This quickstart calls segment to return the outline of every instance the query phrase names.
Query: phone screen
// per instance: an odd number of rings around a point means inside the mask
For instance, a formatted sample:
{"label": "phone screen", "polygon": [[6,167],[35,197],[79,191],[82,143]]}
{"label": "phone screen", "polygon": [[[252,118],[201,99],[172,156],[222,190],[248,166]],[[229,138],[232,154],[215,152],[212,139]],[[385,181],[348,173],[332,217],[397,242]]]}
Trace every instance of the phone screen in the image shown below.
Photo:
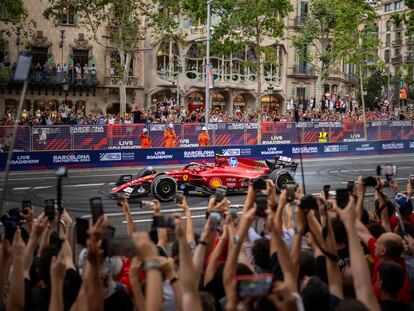
{"label": "phone screen", "polygon": [[273,276],[270,274],[260,274],[256,275],[241,275],[236,277],[237,281],[238,295],[240,298],[257,297],[261,297],[266,296],[269,292],[271,288],[273,280]]}
{"label": "phone screen", "polygon": [[117,256],[121,256],[132,257],[136,255],[137,254],[136,249],[131,237],[127,236],[123,236],[125,237],[118,237],[107,240],[105,247],[104,252],[105,255],[110,257]]}
{"label": "phone screen", "polygon": [[287,201],[290,202],[294,201],[295,197],[296,188],[296,184],[294,183],[289,182],[285,184],[286,189],[287,193]]}
{"label": "phone screen", "polygon": [[211,218],[211,222],[213,230],[217,230],[219,228],[222,218],[221,214],[217,212],[210,212],[209,217]]}
{"label": "phone screen", "polygon": [[255,191],[264,190],[266,190],[267,187],[266,182],[263,178],[259,178],[253,181],[253,187]]}
{"label": "phone screen", "polygon": [[86,246],[86,242],[88,238],[88,236],[87,232],[89,228],[89,223],[88,219],[81,218],[77,218],[76,221],[76,240],[77,244],[81,245]]}
{"label": "phone screen", "polygon": [[339,208],[343,209],[348,205],[349,199],[349,193],[348,189],[337,189],[336,192],[336,198],[337,204]]}
{"label": "phone screen", "polygon": [[264,194],[259,193],[255,195],[257,196],[256,197],[255,201],[256,205],[256,216],[261,217],[266,217],[267,201],[267,196]]}
{"label": "phone screen", "polygon": [[220,203],[224,198],[227,194],[227,188],[221,186],[217,188],[215,192],[215,203]]}
{"label": "phone screen", "polygon": [[171,229],[175,228],[175,224],[176,222],[175,218],[171,216],[159,215],[155,215],[153,218],[153,225],[158,228],[171,228]]}
{"label": "phone screen", "polygon": [[178,204],[182,204],[184,200],[184,192],[182,191],[177,190],[176,192],[175,199],[176,203]]}
{"label": "phone screen", "polygon": [[97,223],[96,222],[102,215],[104,215],[102,199],[101,197],[90,198],[90,206],[92,217],[93,223]]}
{"label": "phone screen", "polygon": [[332,186],[328,185],[324,185],[323,187],[323,191],[325,196],[325,199],[329,199],[329,195],[330,187]]}
{"label": "phone screen", "polygon": [[49,220],[54,220],[56,213],[55,204],[55,200],[53,199],[49,199],[44,201],[45,206],[44,207],[44,212],[48,219]]}

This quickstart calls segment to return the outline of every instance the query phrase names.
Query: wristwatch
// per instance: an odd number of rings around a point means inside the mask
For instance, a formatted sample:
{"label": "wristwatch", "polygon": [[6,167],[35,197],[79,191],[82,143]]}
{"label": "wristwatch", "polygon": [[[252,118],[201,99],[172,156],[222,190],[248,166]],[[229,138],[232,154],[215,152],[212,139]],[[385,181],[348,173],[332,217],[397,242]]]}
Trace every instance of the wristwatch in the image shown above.
{"label": "wristwatch", "polygon": [[234,235],[233,238],[233,243],[236,245],[241,245],[243,243],[243,239],[238,235]]}
{"label": "wristwatch", "polygon": [[146,271],[155,269],[156,270],[160,270],[161,272],[161,265],[159,261],[155,259],[153,260],[151,260],[146,263],[145,262],[144,269]]}

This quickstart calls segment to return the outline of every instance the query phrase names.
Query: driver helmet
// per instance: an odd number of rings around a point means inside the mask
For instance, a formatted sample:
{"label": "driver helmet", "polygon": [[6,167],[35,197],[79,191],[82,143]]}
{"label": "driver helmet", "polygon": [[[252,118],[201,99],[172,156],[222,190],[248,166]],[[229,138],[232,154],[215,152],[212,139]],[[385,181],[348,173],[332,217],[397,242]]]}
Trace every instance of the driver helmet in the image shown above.
{"label": "driver helmet", "polygon": [[216,165],[223,166],[226,162],[226,157],[225,159],[222,155],[216,154],[215,161]]}
{"label": "driver helmet", "polygon": [[142,132],[145,133],[149,132],[148,131],[147,128],[143,128]]}
{"label": "driver helmet", "polygon": [[168,128],[173,129],[174,127],[174,126],[171,122],[168,126]]}
{"label": "driver helmet", "polygon": [[202,131],[206,131],[208,129],[205,127],[206,126],[202,127]]}

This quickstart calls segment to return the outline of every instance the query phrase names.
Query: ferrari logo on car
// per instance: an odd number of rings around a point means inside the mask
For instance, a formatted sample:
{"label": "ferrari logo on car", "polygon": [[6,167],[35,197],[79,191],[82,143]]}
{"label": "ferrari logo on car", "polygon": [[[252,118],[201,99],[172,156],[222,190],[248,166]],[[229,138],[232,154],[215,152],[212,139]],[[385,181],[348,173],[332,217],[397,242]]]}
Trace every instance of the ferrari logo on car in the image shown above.
{"label": "ferrari logo on car", "polygon": [[188,175],[183,175],[183,180],[186,181],[190,178],[189,177]]}
{"label": "ferrari logo on car", "polygon": [[213,178],[212,180],[211,178],[210,185],[213,188],[217,188],[221,186],[222,184],[222,183],[221,179],[217,178]]}

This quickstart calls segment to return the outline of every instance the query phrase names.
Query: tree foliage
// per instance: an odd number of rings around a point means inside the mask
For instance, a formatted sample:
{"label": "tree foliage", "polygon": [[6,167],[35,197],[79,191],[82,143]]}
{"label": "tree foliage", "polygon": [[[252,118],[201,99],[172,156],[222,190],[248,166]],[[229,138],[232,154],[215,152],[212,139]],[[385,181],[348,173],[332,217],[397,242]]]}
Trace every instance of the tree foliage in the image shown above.
{"label": "tree foliage", "polygon": [[360,65],[364,58],[376,56],[377,50],[380,44],[375,27],[377,17],[372,7],[363,0],[310,0],[309,11],[304,23],[299,29],[299,35],[293,38],[293,43],[298,52],[298,56],[307,63],[316,63],[319,70],[318,87],[319,92],[323,82],[329,75],[334,67],[335,62],[343,60],[347,63],[352,64]]}
{"label": "tree foliage", "polygon": [[0,1],[0,21],[17,21],[27,16],[27,12],[24,6],[23,0],[4,0]]}

